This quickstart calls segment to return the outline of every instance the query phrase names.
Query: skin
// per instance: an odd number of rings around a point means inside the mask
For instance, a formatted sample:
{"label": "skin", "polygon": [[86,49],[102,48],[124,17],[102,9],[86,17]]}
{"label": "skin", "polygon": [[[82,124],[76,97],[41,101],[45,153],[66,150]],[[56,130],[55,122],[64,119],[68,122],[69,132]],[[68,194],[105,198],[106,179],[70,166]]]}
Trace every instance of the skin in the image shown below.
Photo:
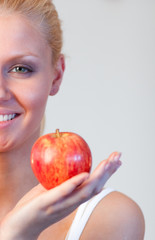
{"label": "skin", "polygon": [[[40,33],[27,19],[17,15],[4,15],[0,17],[0,114],[18,113],[18,117],[6,123],[0,121],[0,238],[4,240],[27,240],[64,239],[74,217],[78,206],[89,199],[102,190],[105,183],[120,166],[120,153],[115,152],[110,155],[108,159],[102,161],[92,174],[84,173],[77,176],[67,181],[54,189],[47,191],[38,183],[32,172],[30,164],[30,152],[33,144],[40,134],[40,127],[46,104],[49,95],[55,95],[58,91],[62,80],[64,69],[64,57],[61,55],[56,65],[52,67],[52,62],[51,51],[45,39]],[[134,239],[139,240],[143,239],[144,227],[143,216],[138,206],[131,200],[120,193],[114,192],[100,202],[89,221],[82,235],[81,239],[113,239],[117,240]],[[96,218],[99,223],[96,230],[92,231],[94,222]],[[117,238],[112,235],[114,231],[118,233]],[[131,218],[136,224],[136,229],[131,222]],[[116,209],[114,202],[119,202]],[[114,230],[108,231],[108,226]],[[23,67],[19,72],[18,66]],[[107,216],[115,216],[112,218],[107,218]],[[126,231],[126,238],[123,236]],[[122,205],[125,206],[122,211]],[[99,232],[96,238],[96,232]],[[121,221],[125,220],[125,224]]]}

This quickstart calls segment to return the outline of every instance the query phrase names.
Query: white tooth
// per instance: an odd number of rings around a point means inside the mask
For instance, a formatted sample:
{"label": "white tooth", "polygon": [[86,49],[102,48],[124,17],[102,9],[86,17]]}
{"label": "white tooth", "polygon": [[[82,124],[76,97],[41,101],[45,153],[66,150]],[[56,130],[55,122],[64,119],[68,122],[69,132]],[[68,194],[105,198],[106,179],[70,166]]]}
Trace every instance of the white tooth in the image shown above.
{"label": "white tooth", "polygon": [[3,121],[3,115],[0,115],[0,121]]}
{"label": "white tooth", "polygon": [[15,118],[16,114],[10,114],[8,115],[0,115],[0,122],[7,121],[12,119]]}
{"label": "white tooth", "polygon": [[16,114],[12,114],[12,119],[15,118]]}
{"label": "white tooth", "polygon": [[8,120],[8,115],[4,115],[4,116],[3,120],[6,121]]}

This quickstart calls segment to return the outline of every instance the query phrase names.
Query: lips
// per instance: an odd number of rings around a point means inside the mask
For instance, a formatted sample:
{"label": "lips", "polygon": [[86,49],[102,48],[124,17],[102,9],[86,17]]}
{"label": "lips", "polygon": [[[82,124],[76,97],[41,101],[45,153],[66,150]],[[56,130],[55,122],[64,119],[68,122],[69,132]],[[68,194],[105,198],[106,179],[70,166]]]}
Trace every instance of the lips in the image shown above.
{"label": "lips", "polygon": [[15,118],[15,116],[16,118],[18,114],[16,113],[12,113],[14,114],[0,114],[0,122],[10,121],[11,120]]}

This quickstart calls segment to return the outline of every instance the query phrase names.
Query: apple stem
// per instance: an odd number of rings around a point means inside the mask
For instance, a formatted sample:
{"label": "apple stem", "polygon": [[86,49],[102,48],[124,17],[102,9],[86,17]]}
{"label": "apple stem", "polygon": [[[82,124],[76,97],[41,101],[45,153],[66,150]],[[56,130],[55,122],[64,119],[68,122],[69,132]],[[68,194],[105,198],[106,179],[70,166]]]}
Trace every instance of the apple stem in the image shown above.
{"label": "apple stem", "polygon": [[56,129],[56,135],[59,139],[60,135],[59,129]]}

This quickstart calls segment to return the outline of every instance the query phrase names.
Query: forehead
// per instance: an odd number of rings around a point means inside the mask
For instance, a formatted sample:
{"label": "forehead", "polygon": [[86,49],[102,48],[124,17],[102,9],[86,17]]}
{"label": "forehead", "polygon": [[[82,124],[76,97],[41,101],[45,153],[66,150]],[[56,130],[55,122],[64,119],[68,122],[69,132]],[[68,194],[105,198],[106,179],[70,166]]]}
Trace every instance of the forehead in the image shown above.
{"label": "forehead", "polygon": [[35,24],[22,16],[13,14],[11,15],[4,15],[4,14],[0,16],[0,49],[3,45],[7,53],[7,50],[12,54],[17,51],[18,52],[22,52],[24,55],[24,52],[30,52],[41,57],[50,57],[51,59],[51,49],[42,33],[39,31],[39,27],[36,27]]}

